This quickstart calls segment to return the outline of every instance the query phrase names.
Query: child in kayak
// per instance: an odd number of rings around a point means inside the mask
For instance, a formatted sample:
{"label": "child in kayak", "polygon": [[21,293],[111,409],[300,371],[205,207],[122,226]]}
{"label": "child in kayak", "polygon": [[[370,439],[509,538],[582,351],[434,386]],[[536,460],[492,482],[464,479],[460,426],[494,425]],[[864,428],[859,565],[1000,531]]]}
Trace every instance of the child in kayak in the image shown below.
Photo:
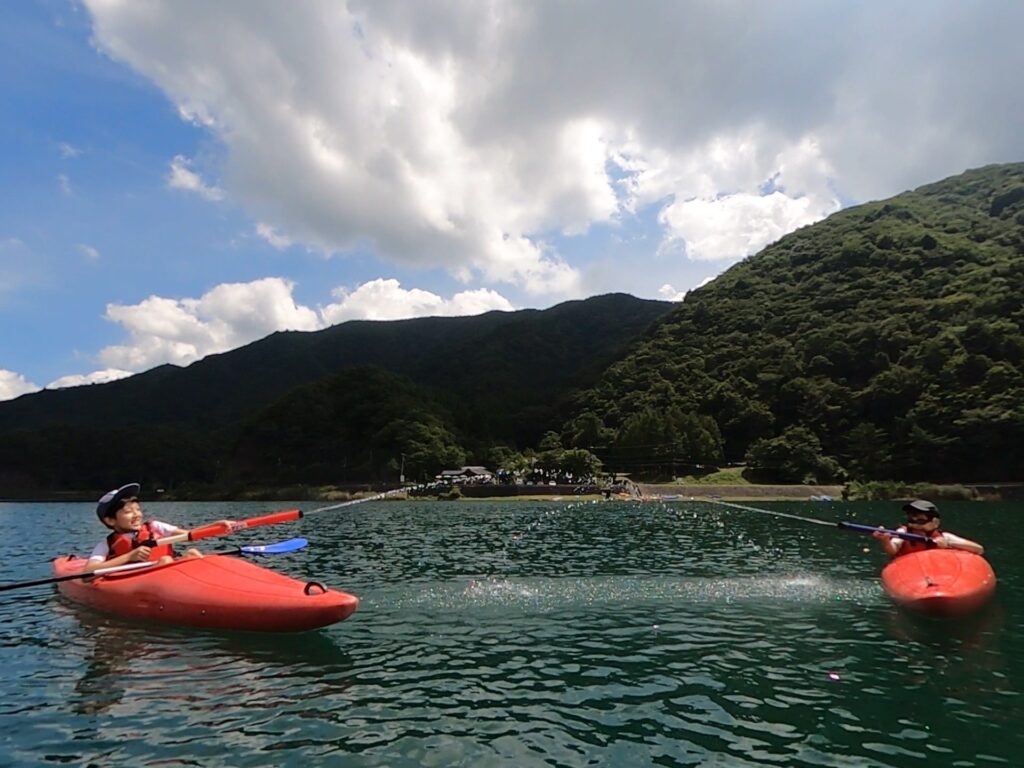
{"label": "child in kayak", "polygon": [[[83,571],[90,572],[101,567],[113,567],[133,562],[155,561],[161,564],[173,561],[173,551],[169,545],[155,547],[151,545],[156,539],[188,532],[183,529],[156,520],[143,522],[143,510],[139,502],[140,484],[131,483],[106,493],[99,501],[96,512],[101,522],[111,530],[110,534],[94,548]],[[191,548],[184,553],[183,558],[203,557],[199,550]]]}
{"label": "child in kayak", "polygon": [[929,539],[928,543],[907,540],[878,531],[871,535],[880,540],[886,553],[894,557],[919,551],[932,547],[959,549],[983,555],[984,549],[982,545],[948,532],[940,531],[940,518],[938,508],[931,502],[924,500],[914,500],[904,505],[902,509],[907,514],[906,524],[899,527],[896,531],[913,533],[924,536]]}

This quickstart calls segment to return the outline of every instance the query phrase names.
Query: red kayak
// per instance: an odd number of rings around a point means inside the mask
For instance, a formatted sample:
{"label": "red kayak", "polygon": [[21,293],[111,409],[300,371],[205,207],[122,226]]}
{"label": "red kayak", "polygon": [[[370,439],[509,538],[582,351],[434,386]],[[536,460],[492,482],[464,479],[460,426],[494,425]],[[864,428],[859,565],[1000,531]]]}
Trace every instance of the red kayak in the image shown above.
{"label": "red kayak", "polygon": [[910,610],[933,616],[960,616],[976,610],[990,599],[996,588],[996,577],[992,568],[982,556],[961,550],[949,549],[931,549],[896,557],[885,566],[881,574],[883,588],[897,604]]}
{"label": "red kayak", "polygon": [[[271,632],[290,632],[311,630],[342,621],[350,616],[358,607],[358,598],[346,593],[328,589],[316,582],[305,583],[232,556],[208,555],[202,558],[179,559],[169,564],[113,573],[89,579],[68,580],[59,584],[60,591],[73,601],[110,613],[130,618],[206,628]],[[69,556],[52,561],[54,574],[59,577],[79,573],[87,561]]]}

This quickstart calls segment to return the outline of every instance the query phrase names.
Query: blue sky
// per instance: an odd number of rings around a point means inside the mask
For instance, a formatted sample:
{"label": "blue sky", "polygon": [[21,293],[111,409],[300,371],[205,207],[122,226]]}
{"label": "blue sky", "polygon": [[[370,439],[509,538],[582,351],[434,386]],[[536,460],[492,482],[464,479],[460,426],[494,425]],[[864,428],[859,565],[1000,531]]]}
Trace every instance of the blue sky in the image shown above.
{"label": "blue sky", "polygon": [[660,3],[570,2],[274,2],[44,0],[0,4],[0,384],[0,400],[48,387],[112,380],[167,362],[183,365],[283,329],[311,330],[355,318],[379,319],[539,307],[611,291],[674,300],[784,234],[852,203],[885,197],[983,164],[1024,160],[1024,57],[1016,37],[1024,25],[1024,5],[1009,0],[986,3]]}

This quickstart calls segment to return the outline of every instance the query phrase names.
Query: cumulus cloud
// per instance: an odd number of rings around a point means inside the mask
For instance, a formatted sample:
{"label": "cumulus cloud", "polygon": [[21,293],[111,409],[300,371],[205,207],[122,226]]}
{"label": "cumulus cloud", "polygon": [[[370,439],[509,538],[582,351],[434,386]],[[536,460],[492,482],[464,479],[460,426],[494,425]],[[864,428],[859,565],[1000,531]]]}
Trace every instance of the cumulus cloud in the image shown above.
{"label": "cumulus cloud", "polygon": [[333,324],[354,319],[391,320],[428,316],[445,316],[474,315],[493,310],[511,311],[515,309],[509,301],[494,291],[485,289],[460,292],[448,299],[421,289],[403,289],[396,279],[378,279],[363,284],[353,291],[348,291],[342,288],[336,289],[333,294],[338,301],[323,308],[322,315],[328,323]]}
{"label": "cumulus cloud", "polygon": [[658,291],[658,293],[661,298],[668,301],[677,302],[682,301],[685,297],[687,291],[679,291],[670,284],[665,283]]}
{"label": "cumulus cloud", "polygon": [[41,389],[39,386],[26,380],[24,376],[12,371],[0,368],[0,401],[13,399],[22,395],[38,391]]}
{"label": "cumulus cloud", "polygon": [[110,382],[131,376],[133,372],[117,369],[107,369],[83,375],[70,375],[61,377],[51,382],[47,385],[47,389],[56,389],[73,387],[92,384],[98,384]]}
{"label": "cumulus cloud", "polygon": [[218,285],[198,299],[174,299],[152,296],[135,305],[109,304],[104,317],[124,327],[130,338],[128,343],[106,347],[97,356],[106,367],[137,372],[165,362],[184,365],[210,354],[232,349],[279,330],[313,330],[320,327],[320,321],[315,311],[297,304],[292,297],[293,283],[280,278],[267,278],[251,282]]}
{"label": "cumulus cloud", "polygon": [[101,350],[96,359],[107,368],[89,375],[63,377],[49,386],[68,386],[112,380],[165,363],[186,365],[210,354],[227,351],[282,330],[311,331],[351,319],[388,320],[428,316],[474,315],[492,310],[514,310],[509,301],[494,291],[485,289],[460,292],[447,299],[422,289],[403,289],[397,280],[376,280],[365,283],[352,290],[336,289],[332,295],[338,300],[318,310],[298,304],[293,297],[294,283],[278,277],[270,277],[251,282],[218,285],[197,299],[151,296],[135,305],[111,304],[107,306],[105,318],[121,326],[129,334],[125,343],[109,346]]}
{"label": "cumulus cloud", "polygon": [[208,200],[217,201],[224,198],[224,191],[214,186],[207,185],[198,173],[194,172],[191,168],[191,161],[181,155],[176,155],[171,163],[167,181],[169,187],[193,192]]}
{"label": "cumulus cloud", "polygon": [[1017,36],[1024,25],[1024,5],[1009,3],[981,6],[949,0],[895,7],[890,3],[628,3],[594,0],[585,9],[568,0],[422,3],[354,0],[269,4],[158,0],[143,3],[87,0],[99,48],[148,77],[172,99],[181,115],[222,142],[221,188],[206,185],[181,156],[172,165],[172,184],[215,199],[228,194],[248,211],[263,237],[280,248],[296,242],[328,254],[367,247],[396,264],[445,268],[463,282],[510,283],[536,295],[573,296],[581,290],[580,270],[554,248],[555,237],[574,237],[654,205],[665,239],[661,251],[727,264],[800,225],[823,218],[845,200],[883,196],[981,164],[1024,156],[1024,92],[1015,81],[1024,64]]}

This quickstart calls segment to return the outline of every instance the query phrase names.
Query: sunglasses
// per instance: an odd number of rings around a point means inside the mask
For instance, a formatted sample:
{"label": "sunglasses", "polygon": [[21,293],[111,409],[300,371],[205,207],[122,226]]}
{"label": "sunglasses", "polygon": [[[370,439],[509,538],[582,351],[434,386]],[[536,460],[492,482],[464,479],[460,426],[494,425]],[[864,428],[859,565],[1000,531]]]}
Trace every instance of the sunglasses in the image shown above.
{"label": "sunglasses", "polygon": [[907,523],[911,525],[925,525],[935,518],[927,516],[919,515],[913,516],[907,516]]}

